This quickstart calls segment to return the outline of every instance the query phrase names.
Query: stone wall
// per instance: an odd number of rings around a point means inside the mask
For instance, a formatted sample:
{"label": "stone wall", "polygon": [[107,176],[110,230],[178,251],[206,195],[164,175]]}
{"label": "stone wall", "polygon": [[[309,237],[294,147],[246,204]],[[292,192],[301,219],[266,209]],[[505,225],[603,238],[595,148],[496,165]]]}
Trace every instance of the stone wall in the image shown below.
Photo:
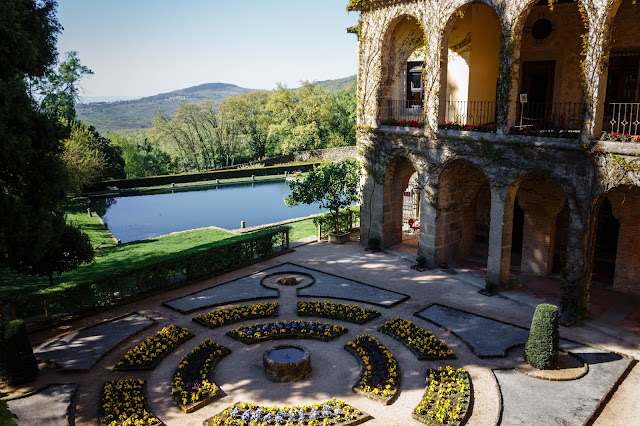
{"label": "stone wall", "polygon": [[320,159],[328,161],[340,161],[349,158],[356,158],[358,155],[356,146],[349,146],[347,147],[343,147],[323,149],[303,151],[294,153],[293,157],[295,161],[305,162],[311,159]]}

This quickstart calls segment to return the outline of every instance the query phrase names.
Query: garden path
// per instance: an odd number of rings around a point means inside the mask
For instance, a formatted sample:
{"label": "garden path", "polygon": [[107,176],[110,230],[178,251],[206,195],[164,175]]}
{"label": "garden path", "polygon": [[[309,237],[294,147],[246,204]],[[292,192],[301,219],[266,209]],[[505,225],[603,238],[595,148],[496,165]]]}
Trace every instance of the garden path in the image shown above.
{"label": "garden path", "polygon": [[[498,383],[493,373],[494,368],[513,368],[517,362],[511,358],[480,359],[458,338],[426,320],[414,318],[413,314],[435,303],[528,328],[535,308],[513,300],[479,295],[477,287],[437,270],[420,272],[410,269],[411,262],[385,253],[368,253],[355,243],[336,246],[323,243],[297,247],[295,252],[218,277],[161,294],[53,329],[43,331],[30,336],[35,343],[135,311],[158,320],[158,325],[132,337],[127,344],[118,345],[92,368],[91,373],[75,372],[64,374],[52,367],[44,367],[36,381],[28,387],[8,390],[13,398],[62,380],[78,384],[74,413],[76,425],[97,425],[101,388],[105,381],[126,378],[140,378],[147,381],[147,396],[150,410],[168,425],[201,425],[203,420],[216,414],[233,402],[245,400],[261,404],[302,404],[322,401],[335,396],[372,415],[371,425],[419,424],[409,414],[422,398],[426,369],[447,365],[466,368],[473,381],[475,402],[469,425],[489,425],[499,423],[501,409]],[[223,283],[232,281],[286,262],[324,272],[330,272],[348,279],[369,284],[402,294],[408,294],[411,298],[388,309],[358,302],[360,306],[377,308],[383,316],[365,325],[328,321],[349,327],[349,333],[332,342],[301,341],[311,352],[313,372],[308,380],[290,385],[267,382],[263,377],[260,363],[262,354],[273,342],[247,346],[224,335],[234,325],[211,330],[191,322],[193,315],[184,315],[161,304]],[[216,367],[214,379],[227,395],[193,414],[184,414],[177,409],[169,394],[169,383],[180,358],[208,337],[230,349],[232,353]],[[359,363],[341,347],[363,332],[375,336],[393,353],[399,362],[402,379],[401,391],[393,405],[386,406],[352,393],[350,389],[359,375]],[[155,371],[148,372],[113,372],[112,368],[129,348],[168,324],[188,327],[196,336],[168,356]],[[448,361],[420,361],[398,341],[377,331],[378,325],[396,316],[413,319],[414,323],[432,332],[456,352],[457,359]],[[624,340],[590,327],[580,325],[572,328],[561,327],[561,336],[610,351],[615,351],[633,356],[640,356],[640,348]],[[640,415],[639,406],[626,404],[626,409],[613,412],[606,408],[595,424],[632,424]],[[610,405],[619,407],[631,400],[633,392],[637,392],[638,374],[636,367],[613,395]],[[284,288],[277,300],[282,308],[278,320],[298,318],[295,309],[297,299],[295,288]],[[589,394],[594,398],[604,398],[603,390]]]}

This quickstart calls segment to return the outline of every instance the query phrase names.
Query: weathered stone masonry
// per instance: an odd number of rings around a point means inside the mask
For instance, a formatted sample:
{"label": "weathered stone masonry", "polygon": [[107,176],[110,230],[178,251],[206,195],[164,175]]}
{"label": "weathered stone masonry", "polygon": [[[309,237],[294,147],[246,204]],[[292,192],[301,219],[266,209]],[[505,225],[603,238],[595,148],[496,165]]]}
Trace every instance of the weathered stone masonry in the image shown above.
{"label": "weathered stone masonry", "polygon": [[[613,216],[621,223],[613,289],[640,294],[640,239],[634,237],[634,231],[640,231],[640,192],[636,187],[640,181],[636,157],[640,150],[636,143],[593,142],[603,127],[607,66],[612,46],[640,50],[640,41],[615,19],[619,8],[640,18],[640,7],[631,8],[631,1],[593,0],[558,4],[551,10],[537,1],[507,0],[472,2],[450,0],[412,1],[358,1],[361,13],[358,91],[358,144],[364,169],[361,232],[363,244],[370,238],[378,238],[386,248],[402,241],[402,192],[414,171],[418,174],[420,197],[420,219],[419,252],[432,267],[469,256],[480,213],[485,208],[489,218],[487,268],[487,281],[505,287],[509,285],[516,198],[525,215],[522,230],[522,272],[544,275],[551,273],[553,264],[562,264],[563,290],[562,310],[566,319],[580,318],[587,313],[596,242],[597,218],[601,202],[606,196],[613,206]],[[444,116],[444,105],[448,101],[447,56],[449,37],[460,17],[469,12],[469,5],[494,10],[501,35],[495,102],[497,134],[437,129]],[[522,59],[541,61],[553,59],[556,65],[553,98],[579,105],[580,139],[571,139],[506,135],[511,128],[518,125],[518,98],[522,83]],[[399,128],[380,125],[387,98],[403,98],[406,62],[419,49],[424,56],[422,128]],[[540,43],[530,37],[532,15],[547,16],[560,35]],[[469,68],[469,96],[474,90],[474,78],[484,84],[477,69]],[[559,220],[562,210],[568,211],[567,219]],[[563,247],[563,253],[555,253],[555,247]],[[471,50],[475,39],[470,32]],[[570,115],[561,115],[562,124]]]}

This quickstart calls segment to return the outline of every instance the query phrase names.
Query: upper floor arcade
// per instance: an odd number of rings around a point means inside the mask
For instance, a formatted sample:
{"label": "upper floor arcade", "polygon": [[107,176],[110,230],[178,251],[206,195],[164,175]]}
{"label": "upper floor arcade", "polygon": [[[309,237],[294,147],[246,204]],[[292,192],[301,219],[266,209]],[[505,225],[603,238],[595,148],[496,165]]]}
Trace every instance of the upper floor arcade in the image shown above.
{"label": "upper floor arcade", "polygon": [[601,138],[627,139],[640,134],[640,39],[635,36],[634,25],[640,18],[640,7],[632,0],[556,0],[551,8],[548,0],[504,1],[497,0],[469,1],[446,0],[438,2],[377,0],[361,4],[359,87],[359,126],[373,128],[401,123],[424,128],[426,132],[445,129],[495,131],[499,133],[558,137],[588,140]]}

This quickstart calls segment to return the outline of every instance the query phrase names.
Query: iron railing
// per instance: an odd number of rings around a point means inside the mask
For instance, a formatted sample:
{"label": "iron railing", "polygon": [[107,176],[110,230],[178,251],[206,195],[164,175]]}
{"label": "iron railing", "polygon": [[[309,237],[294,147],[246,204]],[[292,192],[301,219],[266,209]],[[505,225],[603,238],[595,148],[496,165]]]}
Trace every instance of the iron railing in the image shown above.
{"label": "iron railing", "polygon": [[609,133],[617,133],[625,135],[634,136],[640,135],[640,103],[610,103],[607,108],[603,122],[603,130]]}
{"label": "iron railing", "polygon": [[495,101],[446,101],[445,106],[445,122],[461,125],[483,125],[495,122],[496,112],[496,105]]}
{"label": "iron railing", "polygon": [[380,120],[390,120],[403,121],[401,120],[422,122],[424,120],[423,115],[423,110],[422,101],[410,100],[401,100],[387,99],[381,103],[380,116]]}
{"label": "iron railing", "polygon": [[582,104],[579,102],[532,102],[522,103],[518,102],[517,109],[517,118],[516,127],[522,130],[550,130],[579,131],[582,123]]}

